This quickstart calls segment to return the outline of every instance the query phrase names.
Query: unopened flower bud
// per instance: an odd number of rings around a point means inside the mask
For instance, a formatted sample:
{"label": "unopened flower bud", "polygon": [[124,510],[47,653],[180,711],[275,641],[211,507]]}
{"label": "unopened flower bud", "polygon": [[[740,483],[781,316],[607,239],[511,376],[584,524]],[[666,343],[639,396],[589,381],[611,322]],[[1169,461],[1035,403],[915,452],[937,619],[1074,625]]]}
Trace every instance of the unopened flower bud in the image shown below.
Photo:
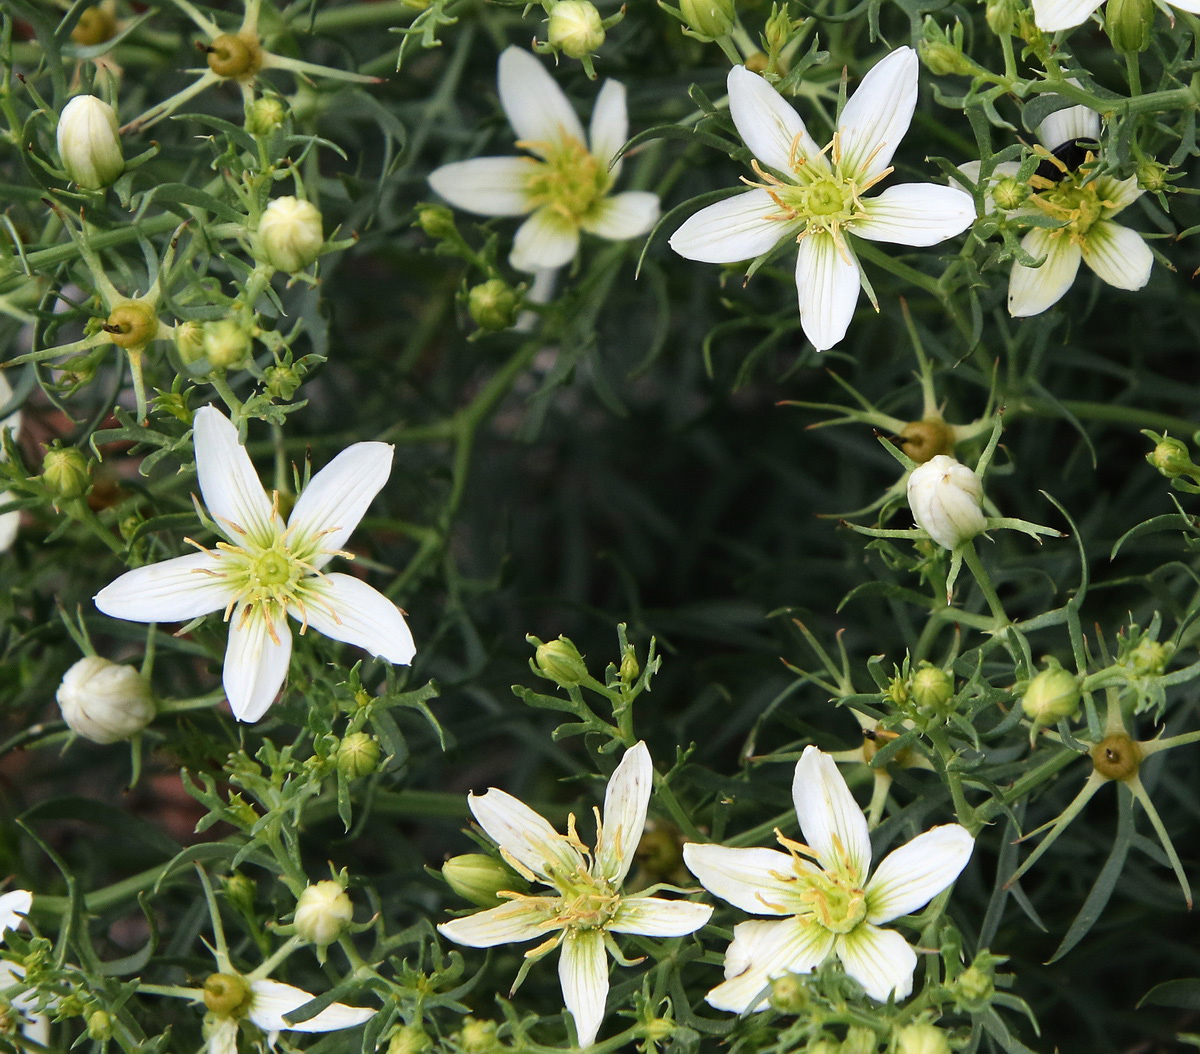
{"label": "unopened flower bud", "polygon": [[90,464],[85,454],[76,447],[63,447],[56,440],[43,456],[42,479],[57,500],[72,500],[83,496],[90,487]]}
{"label": "unopened flower bud", "polygon": [[83,47],[92,47],[110,40],[116,33],[116,22],[112,15],[101,6],[89,6],[82,11],[70,34],[72,41]]}
{"label": "unopened flower bud", "polygon": [[990,1000],[995,988],[991,971],[973,963],[956,980],[957,995],[965,1007],[980,1007]]}
{"label": "unopened flower bud", "polygon": [[1029,185],[1009,176],[1005,176],[996,181],[992,189],[992,199],[998,209],[1008,212],[1019,208],[1029,196],[1030,190]]}
{"label": "unopened flower bud", "polygon": [[173,340],[181,361],[187,367],[191,367],[203,358],[203,347],[202,343],[203,327],[199,321],[183,321],[175,325],[173,333]]}
{"label": "unopened flower bud", "polygon": [[951,1045],[945,1032],[928,1022],[915,1022],[897,1029],[893,1034],[894,1054],[951,1054]]}
{"label": "unopened flower bud", "polygon": [[321,212],[310,202],[290,195],[270,200],[260,219],[256,237],[259,257],[277,270],[290,274],[302,270],[310,265],[320,256],[324,243],[324,237]]}
{"label": "unopened flower bud", "polygon": [[256,884],[250,877],[240,872],[233,872],[224,878],[222,882],[223,891],[227,901],[239,911],[247,915],[253,915],[257,889]]}
{"label": "unopened flower bud", "polygon": [[917,48],[920,60],[930,72],[937,76],[960,75],[968,75],[974,72],[974,67],[965,57],[962,51],[949,40],[944,38],[938,39],[925,38],[918,41]]}
{"label": "unopened flower bud", "polygon": [[498,893],[502,891],[522,892],[528,888],[528,884],[501,861],[485,854],[471,853],[453,857],[443,865],[442,874],[450,888],[461,897],[481,907],[490,908],[506,902]]}
{"label": "unopened flower bud", "polygon": [[627,685],[632,684],[638,677],[640,673],[640,666],[635,654],[631,647],[623,656],[619,669],[619,676],[622,682]]}
{"label": "unopened flower bud", "polygon": [[1016,28],[1018,9],[1020,5],[1020,0],[987,0],[985,7],[985,19],[992,32],[998,36],[1011,35]]}
{"label": "unopened flower bud", "polygon": [[298,899],[294,917],[295,932],[302,940],[322,946],[332,943],[344,932],[353,915],[353,906],[348,895],[340,884],[333,880],[325,880],[306,886]]}
{"label": "unopened flower bud", "polygon": [[1158,192],[1168,189],[1170,182],[1168,177],[1169,167],[1151,159],[1142,159],[1136,163],[1134,171],[1138,188],[1151,193]]}
{"label": "unopened flower bud", "polygon": [[380,744],[369,734],[361,731],[348,734],[342,739],[335,754],[338,771],[345,777],[352,780],[371,774],[376,770],[381,753]]}
{"label": "unopened flower bud", "polygon": [[67,670],[57,691],[56,697],[64,719],[73,732],[96,743],[108,744],[127,739],[139,732],[154,718],[155,710],[149,686],[139,672],[131,666],[117,664],[96,656],[88,656],[79,660]]}
{"label": "unopened flower bud", "polygon": [[1124,54],[1134,54],[1146,50],[1150,43],[1151,31],[1156,9],[1153,0],[1109,0],[1106,9],[1106,30],[1114,49]]}
{"label": "unopened flower bud", "polygon": [[287,116],[287,106],[279,96],[265,95],[254,99],[246,109],[245,120],[245,128],[248,133],[257,137],[266,137],[282,126]]}
{"label": "unopened flower bud", "polygon": [[234,319],[221,319],[204,323],[201,333],[201,346],[203,356],[212,370],[225,370],[237,368],[245,364],[251,348],[251,339],[249,333]]}
{"label": "unopened flower bud", "polygon": [[267,368],[264,372],[264,386],[267,392],[274,398],[284,401],[290,400],[302,382],[303,374],[293,365],[275,365]]}
{"label": "unopened flower bud", "polygon": [[108,1012],[102,1009],[96,1009],[87,1018],[87,1033],[90,1038],[97,1041],[104,1041],[112,1037],[112,1017]]}
{"label": "unopened flower bud", "polygon": [[899,444],[910,458],[918,464],[924,464],[939,454],[946,455],[952,453],[954,446],[954,433],[952,427],[939,417],[934,416],[920,421],[909,422],[899,433]]}
{"label": "unopened flower bud", "polygon": [[124,170],[125,164],[119,134],[116,113],[109,104],[94,96],[82,95],[73,98],[66,104],[59,118],[57,130],[57,146],[62,165],[71,181],[86,189],[100,189],[114,182]]}
{"label": "unopened flower bud", "polygon": [[143,349],[158,334],[159,322],[154,306],[147,300],[128,300],[116,304],[102,327],[114,344],[131,351]]}
{"label": "unopened flower bud", "polygon": [[391,1034],[386,1050],[386,1054],[423,1054],[432,1047],[432,1042],[424,1030],[419,1024],[410,1024],[398,1028]]}
{"label": "unopened flower bud", "polygon": [[490,331],[498,331],[511,327],[515,320],[519,303],[519,299],[516,293],[506,282],[499,278],[493,278],[472,287],[467,294],[468,311],[472,319],[480,328]]}
{"label": "unopened flower bud", "polygon": [[983,483],[974,471],[948,455],[937,455],[928,462],[915,468],[910,475],[907,485],[908,502],[917,525],[926,531],[937,544],[948,550],[954,550],[986,529],[986,520],[981,509]]}
{"label": "unopened flower bud", "polygon": [[941,711],[954,695],[954,678],[943,669],[925,663],[912,675],[910,687],[911,699],[922,709],[936,712]]}
{"label": "unopened flower bud", "polygon": [[569,639],[561,636],[558,639],[538,644],[535,655],[535,666],[542,676],[563,686],[576,685],[588,677],[587,667],[577,648]]}
{"label": "unopened flower bud", "polygon": [[210,69],[220,77],[247,80],[255,75],[261,67],[263,56],[262,48],[255,35],[226,34],[216,36],[207,48],[207,63]]}
{"label": "unopened flower bud", "polygon": [[876,1054],[879,1044],[874,1030],[865,1026],[853,1025],[848,1027],[846,1035],[839,1048],[839,1054]]}
{"label": "unopened flower bud", "polygon": [[804,1050],[804,1054],[840,1054],[841,1047],[839,1043],[826,1037],[822,1037],[805,1045]]}
{"label": "unopened flower bud", "polygon": [[1075,713],[1080,699],[1079,681],[1075,675],[1064,669],[1056,661],[1051,660],[1048,668],[1038,673],[1029,683],[1020,702],[1024,713],[1037,727],[1050,725]]}
{"label": "unopened flower bud", "polygon": [[466,1054],[485,1054],[498,1048],[499,1044],[496,1036],[497,1026],[494,1021],[476,1019],[472,1017],[466,1017],[457,1036],[459,1048]]}
{"label": "unopened flower bud", "polygon": [[680,8],[688,27],[696,36],[710,40],[729,35],[734,25],[734,0],[681,0]]}
{"label": "unopened flower bud", "polygon": [[771,1008],[781,1013],[797,1015],[806,1011],[811,1003],[809,991],[805,980],[796,974],[789,972],[771,980],[768,1001]]}
{"label": "unopened flower bud", "polygon": [[429,237],[436,240],[444,240],[458,234],[453,214],[446,206],[426,203],[417,207],[415,222],[423,231]]}
{"label": "unopened flower bud", "polygon": [[1196,467],[1191,460],[1189,450],[1185,443],[1180,440],[1164,435],[1156,444],[1153,450],[1147,457],[1147,461],[1165,477],[1169,479],[1193,472]]}
{"label": "unopened flower bud", "polygon": [[1157,677],[1163,674],[1174,651],[1174,646],[1169,643],[1161,643],[1144,636],[1126,653],[1125,660],[1136,677]]}
{"label": "unopened flower bud", "polygon": [[244,978],[237,974],[215,973],[205,979],[202,987],[204,1003],[208,1010],[220,1017],[236,1017],[249,1006],[252,996],[251,990]]}
{"label": "unopened flower bud", "polygon": [[581,59],[597,50],[604,42],[606,34],[599,12],[590,0],[559,0],[550,11],[547,34],[549,43],[572,58]]}

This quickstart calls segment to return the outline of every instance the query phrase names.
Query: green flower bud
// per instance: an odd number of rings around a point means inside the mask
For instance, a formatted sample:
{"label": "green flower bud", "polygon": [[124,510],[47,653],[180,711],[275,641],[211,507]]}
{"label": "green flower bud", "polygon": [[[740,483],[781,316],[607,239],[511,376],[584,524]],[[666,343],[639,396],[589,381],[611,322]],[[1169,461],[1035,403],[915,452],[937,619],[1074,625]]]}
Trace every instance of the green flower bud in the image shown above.
{"label": "green flower bud", "polygon": [[344,932],[353,915],[353,906],[349,897],[339,882],[332,880],[325,880],[306,886],[298,899],[294,917],[294,923],[297,935],[303,940],[322,946],[332,943]]}
{"label": "green flower bud", "polygon": [[640,665],[633,650],[629,649],[623,656],[619,670],[619,677],[624,684],[629,685],[636,681],[640,673]]}
{"label": "green flower bud", "polygon": [[96,1009],[87,1018],[87,1031],[89,1038],[99,1041],[104,1041],[112,1037],[112,1016],[103,1009]]}
{"label": "green flower bud", "polygon": [[352,780],[368,775],[376,770],[382,750],[374,737],[364,732],[353,732],[341,740],[336,753],[337,770],[345,777]]}
{"label": "green flower bud", "polygon": [[233,872],[224,878],[222,883],[224,895],[229,903],[245,915],[253,915],[256,896],[256,883],[248,876],[240,872]]}
{"label": "green flower bud", "polygon": [[887,689],[883,693],[884,700],[899,708],[904,708],[911,702],[909,678],[898,675],[890,679]]}
{"label": "green flower bud", "polygon": [[788,13],[787,4],[779,5],[773,3],[771,13],[764,26],[763,36],[769,55],[776,55],[786,47],[796,29],[803,25],[803,19],[793,21]]}
{"label": "green flower bud", "polygon": [[953,677],[945,671],[928,663],[923,663],[912,676],[910,690],[912,699],[919,708],[936,712],[941,711],[954,696],[954,684]]}
{"label": "green flower bud", "polygon": [[219,1017],[234,1018],[243,1016],[249,1009],[252,998],[251,990],[244,978],[237,974],[215,973],[206,978],[202,987],[204,1003],[208,1010]]}
{"label": "green flower bud", "polygon": [[992,32],[998,36],[1013,34],[1017,26],[1019,0],[987,0],[985,8],[985,19]]}
{"label": "green flower bud", "polygon": [[255,98],[246,109],[245,122],[245,130],[255,137],[266,137],[283,125],[287,115],[287,107],[282,98],[273,94]]}
{"label": "green flower bud", "polygon": [[652,1044],[661,1043],[671,1038],[676,1031],[677,1027],[674,1021],[666,1018],[655,1017],[641,1022],[640,1036]]}
{"label": "green flower bud", "polygon": [[599,12],[590,0],[559,0],[550,11],[548,23],[548,41],[553,47],[562,51],[572,58],[581,59],[597,50],[604,42],[606,34]]}
{"label": "green flower bud", "polygon": [[321,213],[311,202],[291,196],[283,196],[270,201],[261,216],[256,234],[257,257],[277,270],[290,274],[303,270],[317,260],[324,245],[323,223]]}
{"label": "green flower bud", "polygon": [[472,319],[480,328],[490,331],[498,331],[511,327],[515,320],[519,303],[519,299],[515,291],[502,279],[494,278],[472,287],[468,293],[468,310]]}
{"label": "green flower bud", "polygon": [[422,204],[417,208],[415,224],[421,228],[426,235],[435,240],[444,240],[458,235],[453,214],[450,209],[444,206],[435,204]]}
{"label": "green flower bud", "polygon": [[110,40],[115,35],[117,27],[115,18],[100,6],[91,6],[82,11],[70,34],[72,41],[82,47],[92,47]]}
{"label": "green flower bud", "polygon": [[811,1002],[810,995],[806,981],[796,974],[789,972],[771,980],[768,998],[769,1005],[775,1010],[781,1013],[797,1015],[806,1012]]}
{"label": "green flower bud", "polygon": [[1136,677],[1157,677],[1163,674],[1169,661],[1175,650],[1173,644],[1154,641],[1147,636],[1143,636],[1136,645],[1129,649],[1124,659]]}
{"label": "green flower bud", "polygon": [[539,673],[546,678],[564,686],[577,685],[588,677],[587,667],[574,644],[567,638],[561,636],[556,640],[538,644],[535,655],[535,665]]}
{"label": "green flower bud", "polygon": [[1138,187],[1143,190],[1151,193],[1164,191],[1170,187],[1170,181],[1168,175],[1171,168],[1151,159],[1141,159],[1135,166],[1135,175]]}
{"label": "green flower bud", "polygon": [[410,1024],[397,1029],[391,1034],[385,1054],[422,1054],[432,1048],[432,1042],[420,1025]]}
{"label": "green flower bud", "polygon": [[928,1022],[916,1022],[897,1029],[893,1034],[894,1054],[951,1054],[951,1045],[945,1032]]}
{"label": "green flower bud", "polygon": [[261,67],[263,59],[263,52],[257,36],[251,32],[244,34],[219,34],[206,49],[208,67],[220,77],[247,80],[253,77]]}
{"label": "green flower bud", "polygon": [[992,972],[973,963],[958,977],[955,985],[959,999],[964,1006],[980,1008],[989,1002],[994,991]]}
{"label": "green flower bud", "polygon": [[733,27],[735,17],[734,8],[734,0],[681,0],[680,8],[689,29],[697,36],[704,39],[711,40],[729,35]]}
{"label": "green flower bud", "polygon": [[840,1054],[840,1043],[825,1037],[823,1037],[807,1044],[804,1048],[804,1054]]}
{"label": "green flower bud", "polygon": [[839,1048],[840,1054],[876,1054],[879,1044],[877,1036],[874,1030],[864,1026],[852,1025],[847,1029],[847,1033]]}
{"label": "green flower bud", "polygon": [[173,337],[174,343],[183,364],[190,369],[194,364],[198,364],[203,357],[203,325],[196,321],[185,321],[177,324],[174,328]]}
{"label": "green flower bud", "polygon": [[267,368],[264,372],[264,388],[273,398],[288,402],[302,383],[303,375],[294,365],[275,365]]}
{"label": "green flower bud", "polygon": [[92,95],[81,95],[73,98],[66,104],[59,118],[57,129],[57,146],[62,165],[70,180],[86,189],[100,189],[114,182],[124,172],[125,164],[119,134],[116,113],[108,103]]}
{"label": "green flower bud", "polygon": [[457,1035],[458,1045],[465,1054],[485,1054],[498,1048],[499,1044],[496,1034],[498,1025],[493,1021],[476,1019],[472,1017],[465,1017],[462,1027]]}
{"label": "green flower bud", "polygon": [[1030,190],[1028,185],[1010,176],[1006,176],[997,180],[992,189],[992,199],[998,209],[1002,211],[1012,211],[1020,207],[1029,196]]}
{"label": "green flower bud", "polygon": [[203,355],[212,370],[226,370],[240,367],[246,363],[251,347],[251,339],[249,333],[234,319],[222,319],[204,323],[201,332],[201,346]]}
{"label": "green flower bud", "polygon": [[42,479],[57,500],[72,500],[82,497],[90,487],[90,463],[85,454],[76,447],[62,447],[57,440],[46,451],[43,458]]}
{"label": "green flower bud", "polygon": [[64,720],[74,733],[99,744],[109,744],[130,738],[144,728],[155,717],[155,708],[149,685],[138,671],[131,666],[117,664],[96,656],[86,656],[72,665],[64,675],[56,694],[56,698]]}
{"label": "green flower bud", "polygon": [[1106,30],[1114,49],[1124,54],[1135,54],[1144,50],[1149,46],[1155,11],[1153,0],[1109,0],[1106,9]]}
{"label": "green flower bud", "polygon": [[917,49],[921,62],[936,76],[958,75],[970,75],[975,68],[966,60],[961,50],[947,39],[923,39],[918,42]]}
{"label": "green flower bud", "polygon": [[141,350],[156,337],[159,327],[159,321],[154,306],[148,301],[139,299],[120,302],[114,307],[102,327],[114,344],[131,351]]}
{"label": "green flower bud", "polygon": [[1055,660],[1050,660],[1048,668],[1040,672],[1029,682],[1021,701],[1023,713],[1038,726],[1051,725],[1061,718],[1069,717],[1076,712],[1080,698],[1078,677],[1064,669]]}
{"label": "green flower bud", "polygon": [[899,444],[910,458],[918,464],[923,464],[939,454],[945,455],[952,454],[954,447],[954,430],[939,417],[932,417],[906,424],[899,434]]}
{"label": "green flower bud", "polygon": [[528,889],[528,883],[498,859],[484,854],[472,853],[453,857],[443,865],[442,875],[452,890],[464,899],[484,908],[494,907],[507,901],[496,894],[502,891],[523,892]]}
{"label": "green flower bud", "polygon": [[1156,444],[1153,450],[1147,457],[1147,461],[1164,476],[1169,479],[1192,473],[1196,467],[1193,463],[1187,446],[1180,440],[1164,435]]}

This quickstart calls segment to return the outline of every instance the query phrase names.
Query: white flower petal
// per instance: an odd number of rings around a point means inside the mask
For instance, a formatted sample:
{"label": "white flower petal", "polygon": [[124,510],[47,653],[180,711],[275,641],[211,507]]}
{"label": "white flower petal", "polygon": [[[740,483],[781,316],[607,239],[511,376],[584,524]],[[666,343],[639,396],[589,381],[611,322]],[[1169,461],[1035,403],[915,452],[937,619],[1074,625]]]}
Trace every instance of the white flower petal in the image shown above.
{"label": "white flower petal", "polygon": [[0,896],[0,942],[8,930],[15,929],[29,912],[32,902],[32,894],[25,890],[13,890]]}
{"label": "white flower petal", "polygon": [[[0,514],[0,553],[7,551],[11,546],[18,534],[20,522],[20,510],[11,510]],[[8,491],[0,491],[0,507],[14,499],[14,495]]]}
{"label": "white flower petal", "polygon": [[660,203],[657,194],[641,191],[629,191],[607,197],[598,204],[593,214],[581,222],[584,230],[610,240],[619,241],[640,236],[652,228],[660,213]]}
{"label": "white flower petal", "polygon": [[526,868],[547,881],[547,864],[554,864],[571,872],[585,864],[580,853],[540,815],[512,795],[496,788],[490,788],[482,795],[468,794],[468,806],[479,824],[498,846]]}
{"label": "white flower petal", "polygon": [[240,721],[255,722],[264,715],[278,694],[288,671],[292,642],[291,633],[285,617],[275,620],[272,626],[260,609],[244,609],[240,604],[231,615],[223,672],[223,685],[234,716]]}
{"label": "white flower petal", "polygon": [[293,1024],[286,1022],[283,1016],[313,999],[312,995],[297,987],[267,979],[250,981],[252,1000],[248,1017],[255,1025],[267,1032],[290,1030],[305,1032],[323,1032],[353,1027],[370,1019],[377,1011],[371,1008],[353,1007],[339,1003],[333,1003],[309,1019]]}
{"label": "white flower petal", "polygon": [[726,952],[724,967],[726,980],[706,994],[706,1001],[715,1008],[737,1013],[766,1009],[767,1002],[764,991],[770,980],[786,973],[808,974],[827,957],[834,944],[833,934],[818,925],[794,917],[782,920],[743,922],[734,927],[734,938]]}
{"label": "white flower petal", "polygon": [[225,608],[236,594],[224,578],[215,576],[220,573],[221,559],[215,554],[199,552],[134,569],[124,573],[94,596],[94,602],[99,610],[112,617],[141,622],[182,622]]}
{"label": "white flower petal", "polygon": [[1081,248],[1083,261],[1099,277],[1109,285],[1126,290],[1139,290],[1149,281],[1153,260],[1152,252],[1140,234],[1119,224],[1101,219],[1093,225],[1085,237]]}
{"label": "white flower petal", "polygon": [[1033,0],[1034,21],[1036,26],[1044,32],[1051,32],[1073,28],[1083,23],[1099,7],[1103,0]]}
{"label": "white flower petal", "polygon": [[[803,121],[793,108],[764,78],[741,65],[730,69],[727,80],[730,114],[740,136],[758,161],[784,174],[793,173],[793,160],[807,159],[808,163],[827,172],[829,166],[819,147],[809,134]],[[794,145],[798,155],[793,157]]]}
{"label": "white flower petal", "polygon": [[568,930],[564,935],[560,950],[559,975],[565,1005],[574,1018],[579,1048],[586,1048],[594,1042],[602,1022],[609,987],[607,959],[601,930]]}
{"label": "white flower petal", "polygon": [[494,216],[522,216],[532,210],[526,185],[530,176],[536,173],[538,163],[529,158],[509,157],[482,157],[441,166],[429,174],[428,180],[433,190],[445,200],[456,207],[479,215]]}
{"label": "white flower petal", "polygon": [[625,753],[607,785],[600,832],[596,845],[594,872],[603,876],[619,887],[633,862],[634,853],[641,839],[653,785],[654,770],[645,742],[640,741]]}
{"label": "white flower petal", "polygon": [[881,862],[865,888],[868,910],[867,923],[882,924],[921,908],[956,879],[970,858],[975,841],[967,830],[958,824],[948,824],[930,829],[887,855]]}
{"label": "white flower petal", "polygon": [[437,928],[448,939],[468,947],[487,948],[502,944],[522,942],[540,937],[562,927],[553,920],[559,902],[557,898],[543,897],[532,898],[527,897],[521,900],[508,902],[486,910],[439,924]]}
{"label": "white flower petal", "polygon": [[818,351],[826,350],[842,340],[852,319],[858,298],[861,279],[857,263],[849,246],[845,250],[851,259],[846,259],[839,250],[832,236],[820,230],[800,240],[796,271],[796,278],[802,330]]}
{"label": "white flower petal", "polygon": [[500,56],[498,66],[498,87],[501,104],[515,133],[519,145],[536,153],[541,153],[536,144],[558,143],[570,137],[582,144],[584,140],[583,128],[565,95],[540,61],[530,53],[511,45]]}
{"label": "white flower petal", "polygon": [[1096,190],[1105,203],[1101,215],[1103,219],[1108,219],[1120,212],[1139,198],[1145,192],[1137,185],[1137,178],[1133,177],[1123,180],[1117,180],[1110,176],[1099,176],[1095,181]]}
{"label": "white flower petal", "polygon": [[351,575],[331,573],[305,580],[308,592],[317,596],[317,601],[301,605],[295,602],[289,605],[289,614],[302,624],[336,640],[352,644],[394,664],[409,665],[415,653],[415,646],[412,635],[399,608],[382,593]]}
{"label": "white flower petal", "polygon": [[221,1018],[215,1018],[206,1022],[207,1044],[207,1054],[238,1054],[237,1049],[238,1025],[237,1020]]}
{"label": "white flower petal", "polygon": [[894,153],[911,122],[917,98],[918,60],[915,50],[906,46],[894,50],[870,70],[844,108],[838,122],[838,140],[843,171],[856,174],[860,181],[878,176],[888,167]]}
{"label": "white flower petal", "polygon": [[1076,105],[1057,110],[1046,117],[1036,130],[1037,137],[1051,151],[1068,142],[1079,139],[1099,140],[1101,125],[1099,114],[1090,108],[1082,105]]}
{"label": "white flower petal", "polygon": [[778,207],[765,190],[755,189],[712,204],[694,214],[677,229],[668,241],[675,252],[687,259],[711,263],[729,263],[752,259],[768,251],[790,233],[789,225],[771,217],[779,215]]}
{"label": "white flower petal", "polygon": [[195,412],[193,434],[198,481],[208,512],[233,542],[239,535],[230,528],[237,527],[256,538],[265,538],[272,534],[272,504],[263,487],[248,455],[239,440],[237,428],[215,407],[205,406]]}
{"label": "white flower petal", "polygon": [[819,862],[827,870],[850,879],[855,885],[862,886],[865,882],[871,858],[871,848],[866,819],[832,757],[813,746],[808,746],[796,766],[792,789],[795,807],[805,841],[816,852]]}
{"label": "white flower petal", "polygon": [[916,964],[916,954],[901,935],[892,930],[885,930],[863,923],[850,933],[839,936],[836,943],[836,952],[843,964],[847,974],[859,982],[870,997],[883,1003],[894,993],[897,1000],[907,997],[912,992],[912,979]]}
{"label": "white flower petal", "polygon": [[509,260],[511,265],[517,270],[532,272],[564,266],[574,258],[578,247],[579,235],[577,228],[565,221],[548,207],[542,207],[534,212],[517,230]]}
{"label": "white flower petal", "polygon": [[302,546],[310,539],[323,551],[311,561],[320,570],[341,549],[390,475],[394,449],[391,445],[378,442],[360,442],[346,448],[313,477],[298,498],[288,521],[289,541],[294,546]]}
{"label": "white flower petal", "polygon": [[662,938],[682,936],[693,932],[707,923],[714,909],[710,906],[684,900],[671,900],[653,897],[632,896],[623,898],[617,914],[607,928],[612,932],[629,933]]}
{"label": "white flower petal", "polygon": [[1021,243],[1023,249],[1035,259],[1046,257],[1040,267],[1031,268],[1016,262],[1013,266],[1008,291],[1008,311],[1013,317],[1026,317],[1041,313],[1057,302],[1068,291],[1076,276],[1081,258],[1081,250],[1066,233],[1037,228],[1026,233]]}
{"label": "white flower petal", "polygon": [[[11,432],[14,437],[20,429],[21,421],[21,410],[14,410],[11,414],[0,419],[0,437],[6,429]],[[0,408],[4,407],[12,400],[14,392],[4,373],[0,370]],[[2,445],[0,447],[0,459],[3,459]]]}
{"label": "white flower petal", "polygon": [[589,144],[591,153],[610,174],[611,178],[615,179],[621,167],[621,161],[609,167],[615,155],[628,139],[628,123],[625,87],[619,82],[609,79],[603,84],[595,102],[589,128]]}
{"label": "white flower petal", "polygon": [[793,859],[789,854],[768,848],[740,848],[711,844],[686,843],[683,848],[683,857],[686,865],[707,890],[743,911],[760,915],[793,915],[804,909],[805,905],[799,899]]}
{"label": "white flower petal", "polygon": [[968,228],[976,218],[974,199],[959,188],[923,183],[911,183],[892,186],[876,197],[865,199],[863,203],[867,216],[866,220],[856,220],[850,228],[854,234],[869,240],[912,246],[930,246],[957,235]]}

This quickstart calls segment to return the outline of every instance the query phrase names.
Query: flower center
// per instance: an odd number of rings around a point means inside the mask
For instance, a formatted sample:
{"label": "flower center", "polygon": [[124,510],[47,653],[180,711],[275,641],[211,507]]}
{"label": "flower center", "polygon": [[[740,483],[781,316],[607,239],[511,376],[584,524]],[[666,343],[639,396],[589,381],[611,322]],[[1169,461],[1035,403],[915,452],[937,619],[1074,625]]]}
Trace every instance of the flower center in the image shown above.
{"label": "flower center", "polygon": [[531,160],[532,171],[526,180],[526,190],[533,208],[548,207],[576,227],[587,218],[604,198],[611,184],[610,174],[579,140],[569,136],[555,142],[543,143],[518,142],[517,146],[538,152],[544,160]]}
{"label": "flower center", "polygon": [[1067,171],[1058,182],[1035,175],[1029,183],[1038,191],[1030,199],[1031,203],[1052,218],[1061,221],[1063,231],[1074,240],[1081,240],[1098,220],[1103,217],[1105,209],[1115,208],[1115,204],[1102,197],[1097,181],[1086,182],[1088,173],[1093,166],[1086,162],[1078,171]]}
{"label": "flower center", "polygon": [[842,877],[825,872],[815,875],[807,873],[800,877],[804,887],[800,897],[811,909],[815,920],[828,931],[840,934],[852,932],[865,918],[867,913],[865,892]]}

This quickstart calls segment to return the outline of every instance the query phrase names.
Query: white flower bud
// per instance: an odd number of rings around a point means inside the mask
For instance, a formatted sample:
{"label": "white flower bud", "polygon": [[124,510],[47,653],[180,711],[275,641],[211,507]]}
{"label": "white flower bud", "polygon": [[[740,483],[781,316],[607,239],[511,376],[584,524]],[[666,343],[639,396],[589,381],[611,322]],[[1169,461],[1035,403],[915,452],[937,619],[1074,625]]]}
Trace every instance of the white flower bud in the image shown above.
{"label": "white flower bud", "polygon": [[324,880],[308,886],[302,892],[298,900],[294,920],[297,935],[306,941],[324,946],[333,942],[343,933],[353,914],[353,907],[349,897],[339,883],[333,880]]}
{"label": "white flower bud", "polygon": [[89,656],[79,660],[64,675],[56,696],[64,719],[73,732],[96,743],[108,744],[127,739],[143,729],[154,718],[155,710],[149,686],[139,672],[131,666],[118,664],[96,656]]}
{"label": "white flower bud", "polygon": [[561,50],[570,57],[580,59],[598,49],[604,42],[606,34],[599,12],[590,0],[559,0],[550,11],[548,27],[548,39],[550,44]]}
{"label": "white flower bud", "polygon": [[115,112],[110,105],[92,95],[81,95],[71,99],[61,113],[57,129],[57,145],[63,167],[70,179],[81,187],[89,189],[99,189],[113,183],[123,172],[125,165]]}
{"label": "white flower bud", "polygon": [[290,274],[306,268],[318,258],[324,243],[321,213],[312,203],[292,196],[285,196],[271,200],[264,211],[257,232],[257,242],[261,258],[278,270]]}
{"label": "white flower bud", "polygon": [[952,550],[985,530],[986,519],[981,509],[982,483],[974,471],[948,455],[938,455],[912,471],[907,484],[908,502],[917,525],[926,531],[934,541],[945,549]]}

